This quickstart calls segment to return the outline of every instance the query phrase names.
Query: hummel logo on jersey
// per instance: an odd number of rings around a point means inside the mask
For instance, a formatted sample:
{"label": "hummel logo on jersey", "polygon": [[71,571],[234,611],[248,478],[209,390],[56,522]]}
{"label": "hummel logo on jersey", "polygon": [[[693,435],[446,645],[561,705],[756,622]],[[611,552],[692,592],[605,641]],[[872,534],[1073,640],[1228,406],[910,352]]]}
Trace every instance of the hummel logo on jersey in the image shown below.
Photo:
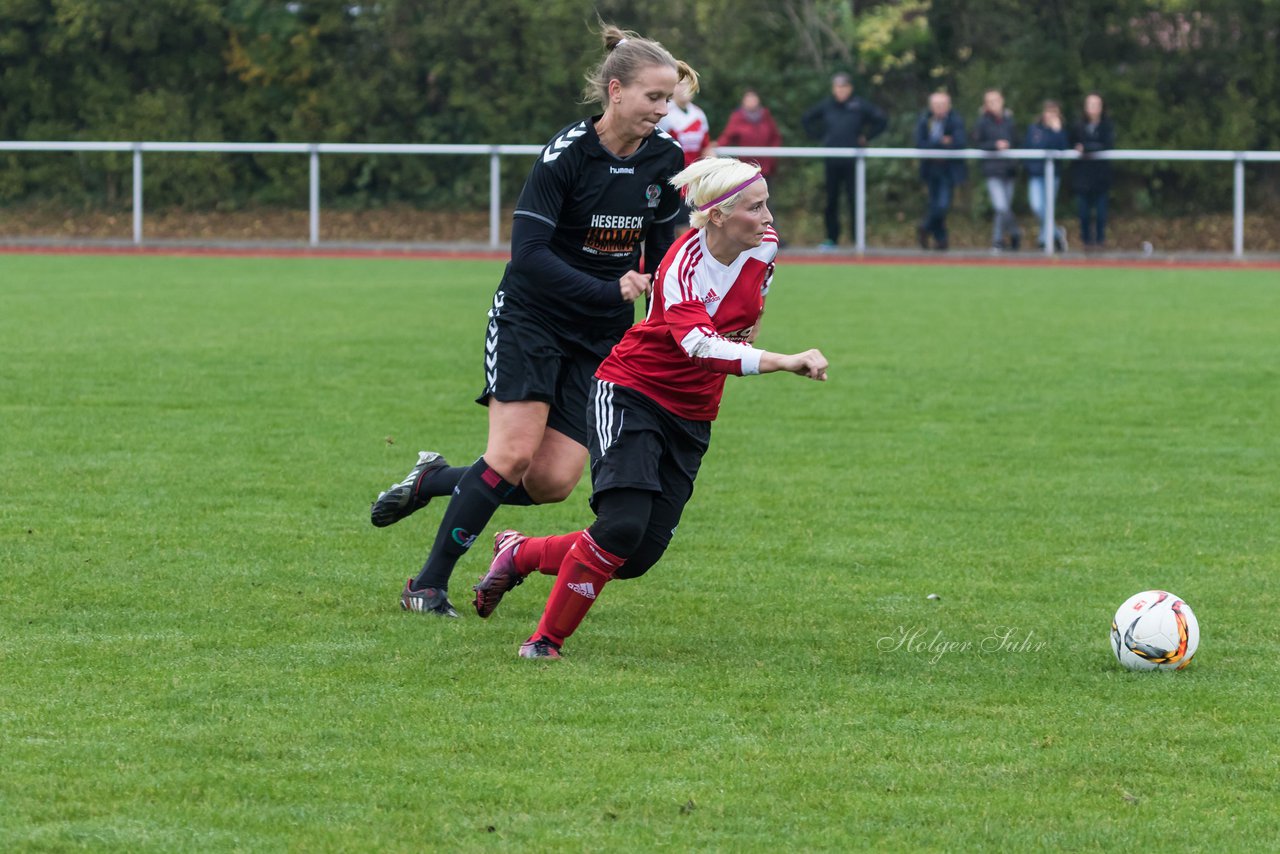
{"label": "hummel logo on jersey", "polygon": [[548,163],[557,159],[564,150],[572,144],[572,142],[586,133],[585,123],[581,123],[551,142],[544,151],[542,161]]}
{"label": "hummel logo on jersey", "polygon": [[566,585],[569,589],[589,599],[596,599],[596,592],[591,582],[575,583],[571,582]]}
{"label": "hummel logo on jersey", "polygon": [[635,167],[624,167],[610,166],[610,174],[635,174]]}
{"label": "hummel logo on jersey", "polygon": [[714,288],[710,288],[707,294],[702,300],[705,305],[709,306],[717,302],[721,299],[720,295],[716,294]]}

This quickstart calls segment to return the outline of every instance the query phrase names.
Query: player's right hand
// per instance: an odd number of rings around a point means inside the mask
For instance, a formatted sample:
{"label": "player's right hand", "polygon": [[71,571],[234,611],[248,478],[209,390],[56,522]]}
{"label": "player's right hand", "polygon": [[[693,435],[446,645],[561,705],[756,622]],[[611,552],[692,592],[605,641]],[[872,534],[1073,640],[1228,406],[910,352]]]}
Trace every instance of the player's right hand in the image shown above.
{"label": "player's right hand", "polygon": [[651,286],[651,276],[634,271],[628,271],[619,281],[621,295],[625,302],[631,303],[642,296],[649,293]]}

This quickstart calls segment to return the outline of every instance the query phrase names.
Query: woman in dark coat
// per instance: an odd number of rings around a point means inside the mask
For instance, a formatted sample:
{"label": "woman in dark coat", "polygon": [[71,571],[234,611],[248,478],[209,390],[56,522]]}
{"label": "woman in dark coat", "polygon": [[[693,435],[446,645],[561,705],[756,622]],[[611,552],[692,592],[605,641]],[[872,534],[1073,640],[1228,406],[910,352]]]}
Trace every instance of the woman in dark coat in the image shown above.
{"label": "woman in dark coat", "polygon": [[1082,158],[1073,165],[1071,180],[1077,199],[1082,241],[1087,251],[1102,248],[1105,244],[1108,198],[1113,176],[1111,161],[1091,158],[1092,153],[1113,149],[1115,144],[1113,123],[1106,114],[1102,97],[1096,93],[1090,93],[1085,98],[1083,115],[1073,128],[1072,141],[1076,150],[1082,154]]}

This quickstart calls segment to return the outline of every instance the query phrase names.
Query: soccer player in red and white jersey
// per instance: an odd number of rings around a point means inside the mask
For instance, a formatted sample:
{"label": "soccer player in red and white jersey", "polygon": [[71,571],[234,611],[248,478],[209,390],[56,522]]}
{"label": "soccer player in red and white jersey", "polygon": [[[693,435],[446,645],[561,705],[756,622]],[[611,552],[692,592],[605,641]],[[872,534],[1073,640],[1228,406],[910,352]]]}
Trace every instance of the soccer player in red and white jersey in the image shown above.
{"label": "soccer player in red and white jersey", "polygon": [[529,537],[510,530],[497,535],[491,569],[476,586],[475,608],[482,618],[490,615],[504,594],[535,570],[557,575],[537,631],[520,647],[521,658],[554,658],[611,578],[636,578],[656,563],[667,547],[689,497],[717,415],[726,376],[786,372],[825,381],[828,361],[816,348],[787,356],[753,347],[772,277],[778,242],[768,205],[768,189],[758,166],[730,158],[710,158],[689,165],[671,180],[693,207],[692,226],[671,248],[658,269],[647,318],[629,330],[596,371],[591,397],[589,448],[596,520],[587,530],[561,536]]}
{"label": "soccer player in red and white jersey", "polygon": [[680,145],[684,153],[685,165],[690,165],[699,159],[714,155],[714,147],[710,133],[709,121],[704,111],[692,102],[693,90],[687,82],[680,82],[676,87],[666,115],[659,123],[658,127],[671,135]]}

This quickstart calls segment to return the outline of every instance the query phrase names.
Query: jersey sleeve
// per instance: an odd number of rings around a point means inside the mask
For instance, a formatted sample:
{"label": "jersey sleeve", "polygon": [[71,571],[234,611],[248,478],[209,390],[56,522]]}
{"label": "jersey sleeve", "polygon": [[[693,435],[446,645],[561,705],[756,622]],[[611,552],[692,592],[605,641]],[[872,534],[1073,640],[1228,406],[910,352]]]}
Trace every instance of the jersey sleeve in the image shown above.
{"label": "jersey sleeve", "polygon": [[675,241],[675,222],[670,220],[665,222],[655,223],[648,231],[645,238],[643,260],[644,272],[652,273],[659,267],[661,262]]}
{"label": "jersey sleeve", "polygon": [[550,247],[554,227],[535,217],[515,217],[513,222],[511,267],[571,301],[579,301],[585,304],[608,307],[622,304],[623,300],[618,282],[602,280],[573,268],[554,253]]}
{"label": "jersey sleeve", "polygon": [[526,217],[543,222],[554,228],[558,222],[564,202],[570,190],[570,169],[563,168],[569,164],[561,164],[555,159],[548,161],[548,153],[544,152],[533,167],[517,201],[514,212],[514,217]]}
{"label": "jersey sleeve", "polygon": [[669,183],[671,178],[684,168],[684,161],[682,149],[670,136],[662,134],[659,141],[664,141],[669,145],[670,151],[666,167],[662,179],[662,193],[653,219],[656,224],[674,222],[681,210],[681,200],[679,192]]}
{"label": "jersey sleeve", "polygon": [[691,273],[686,270],[668,268],[663,278],[662,291],[664,314],[669,331],[676,343],[690,359],[704,369],[717,373],[744,375],[758,374],[762,351],[744,343],[731,341],[718,334],[704,304],[698,299],[691,280]]}

